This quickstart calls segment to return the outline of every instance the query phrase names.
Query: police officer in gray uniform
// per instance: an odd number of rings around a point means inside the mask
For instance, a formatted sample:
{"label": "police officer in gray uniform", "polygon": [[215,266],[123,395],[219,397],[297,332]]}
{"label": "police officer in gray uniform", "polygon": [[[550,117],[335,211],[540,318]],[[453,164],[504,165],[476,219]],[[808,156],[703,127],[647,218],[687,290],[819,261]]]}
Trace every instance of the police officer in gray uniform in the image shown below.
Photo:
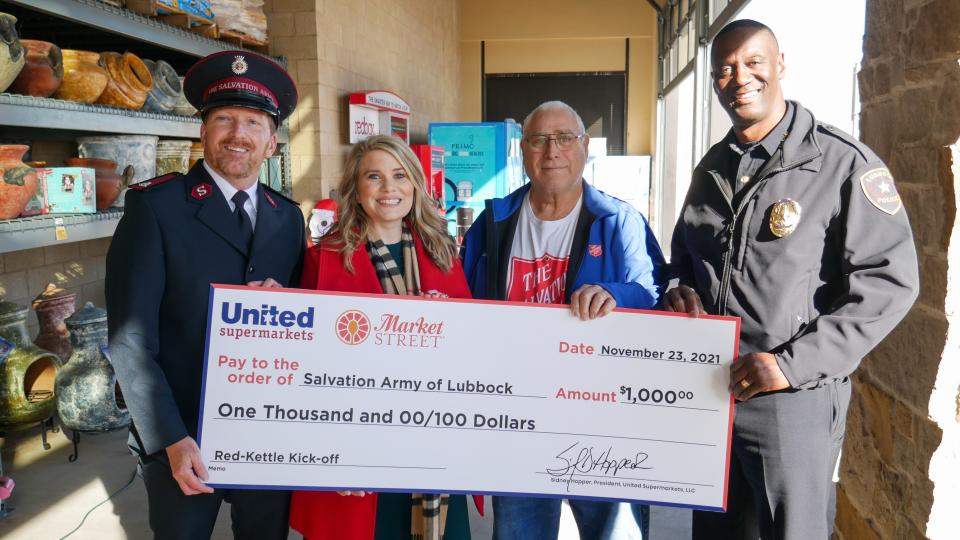
{"label": "police officer in gray uniform", "polygon": [[306,240],[302,215],[297,205],[258,181],[262,162],[276,150],[278,126],[297,104],[297,89],[284,69],[268,59],[249,52],[235,51],[213,54],[197,62],[185,76],[185,96],[204,116],[200,132],[205,156],[185,175],[171,174],[134,185],[126,196],[125,210],[107,254],[105,286],[109,320],[109,347],[119,382],[133,418],[131,445],[138,455],[148,497],[149,523],[157,539],[209,539],[222,501],[230,501],[234,536],[243,539],[285,539],[288,534],[289,491],[214,489],[204,484],[207,475],[197,442],[210,283],[285,286],[297,285]]}
{"label": "police officer in gray uniform", "polygon": [[918,294],[918,265],[910,226],[889,171],[871,150],[845,133],[817,121],[800,103],[784,101],[780,84],[784,74],[784,58],[770,29],[756,21],[740,20],[727,25],[715,38],[712,51],[713,90],[734,124],[726,138],[711,148],[697,166],[672,241],[671,276],[680,283],[666,293],[663,305],[668,311],[729,315],[741,317],[740,355],[730,370],[730,390],[736,399],[727,513],[694,512],[694,539],[750,538],[804,540],[828,538],[833,528],[834,487],[832,477],[841,449],[851,388],[849,377],[861,360],[904,317]]}

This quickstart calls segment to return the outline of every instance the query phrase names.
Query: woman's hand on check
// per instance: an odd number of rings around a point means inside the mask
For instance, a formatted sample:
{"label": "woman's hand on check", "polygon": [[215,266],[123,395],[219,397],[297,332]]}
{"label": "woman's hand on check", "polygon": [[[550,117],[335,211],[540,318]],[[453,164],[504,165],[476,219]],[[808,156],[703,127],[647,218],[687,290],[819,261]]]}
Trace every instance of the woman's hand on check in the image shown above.
{"label": "woman's hand on check", "polygon": [[338,494],[342,496],[354,496],[363,497],[365,496],[367,492],[361,491],[337,491]]}

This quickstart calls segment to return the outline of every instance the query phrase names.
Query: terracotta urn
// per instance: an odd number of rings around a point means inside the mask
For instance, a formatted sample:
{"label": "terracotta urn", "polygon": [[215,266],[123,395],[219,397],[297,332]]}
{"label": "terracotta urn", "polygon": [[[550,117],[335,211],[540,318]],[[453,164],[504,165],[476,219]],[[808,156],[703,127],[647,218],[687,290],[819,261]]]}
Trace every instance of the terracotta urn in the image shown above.
{"label": "terracotta urn", "polygon": [[171,113],[178,102],[182,89],[181,81],[176,72],[169,64],[162,60],[153,61],[144,59],[143,61],[150,71],[153,78],[154,84],[147,97],[143,110],[148,112]]}
{"label": "terracotta urn", "polygon": [[4,92],[16,78],[26,62],[26,55],[16,30],[16,17],[6,13],[0,12],[0,92]]}
{"label": "terracotta urn", "polygon": [[106,69],[98,64],[101,55],[97,52],[68,49],[61,49],[64,75],[60,86],[54,94],[54,98],[82,103],[93,103],[99,98],[107,85],[108,77]]}
{"label": "terracotta urn", "polygon": [[56,375],[62,364],[60,359],[54,354],[36,347],[29,339],[26,323],[28,308],[8,301],[0,300],[0,430],[13,429],[36,423],[51,417],[54,413],[56,403],[54,393]]}
{"label": "terracotta urn", "polygon": [[109,78],[105,89],[95,103],[129,109],[138,110],[142,108],[153,85],[153,80],[149,70],[140,58],[133,54],[128,52],[122,54],[114,52],[102,52],[100,59],[100,65],[106,68]]}
{"label": "terracotta urn", "polygon": [[75,312],[76,294],[60,288],[51,283],[34,299],[32,306],[37,316],[40,328],[39,334],[32,342],[38,347],[57,354],[62,361],[66,361],[69,357],[72,350],[69,333],[64,320]]}
{"label": "terracotta urn", "polygon": [[18,76],[8,89],[8,92],[40,97],[50,97],[60,86],[63,76],[63,66],[61,49],[52,43],[44,41],[22,39],[21,43],[26,52],[26,63]]}
{"label": "terracotta urn", "polygon": [[17,217],[36,193],[38,188],[38,181],[36,171],[23,163],[22,158],[30,147],[26,145],[0,145],[0,219],[9,219]]}
{"label": "terracotta urn", "polygon": [[124,168],[122,173],[117,174],[117,163],[113,160],[97,158],[84,158],[72,157],[65,160],[67,165],[73,167],[86,167],[95,169],[96,183],[96,206],[99,211],[110,207],[116,201],[123,189],[127,187],[134,174],[134,166],[128,165]]}
{"label": "terracotta urn", "polygon": [[115,372],[109,360],[107,336],[107,312],[89,302],[65,321],[70,332],[73,351],[68,362],[58,373],[56,379],[56,392],[58,413],[64,425],[72,430],[91,432],[106,432],[126,427],[130,422],[129,410],[124,406],[117,382]]}

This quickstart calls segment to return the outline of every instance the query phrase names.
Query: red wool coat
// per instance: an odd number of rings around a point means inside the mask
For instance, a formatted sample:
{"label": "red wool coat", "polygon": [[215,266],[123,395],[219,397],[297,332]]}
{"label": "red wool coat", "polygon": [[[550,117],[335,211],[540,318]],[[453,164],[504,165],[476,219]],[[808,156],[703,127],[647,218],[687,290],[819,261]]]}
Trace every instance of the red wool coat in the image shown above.
{"label": "red wool coat", "polygon": [[[295,491],[292,496],[289,525],[310,540],[373,540],[376,518],[377,494],[373,493],[363,497],[341,496],[334,492],[314,491]],[[328,239],[308,249],[305,257],[300,286],[305,289],[347,292],[383,294],[382,288],[366,249],[362,246],[352,255],[353,273],[348,272],[343,265],[339,251],[340,243]],[[454,256],[454,267],[446,274],[436,266],[426,253],[419,237],[413,234],[420,274],[420,286],[423,291],[435,290],[454,298],[471,298],[470,292],[459,259]],[[479,512],[483,514],[483,496],[475,495],[474,500]]]}

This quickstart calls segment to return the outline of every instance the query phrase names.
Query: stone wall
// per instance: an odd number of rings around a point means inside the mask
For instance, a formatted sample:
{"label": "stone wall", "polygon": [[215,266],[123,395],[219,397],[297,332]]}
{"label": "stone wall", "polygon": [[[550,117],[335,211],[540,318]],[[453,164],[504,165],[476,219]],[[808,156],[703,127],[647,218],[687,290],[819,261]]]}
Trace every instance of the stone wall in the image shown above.
{"label": "stone wall", "polygon": [[865,360],[855,376],[856,391],[851,404],[838,493],[837,535],[844,539],[956,538],[957,523],[958,443],[958,382],[956,323],[958,263],[957,247],[952,245],[956,228],[958,156],[960,152],[960,3],[953,0],[868,0],[863,66],[859,76],[862,103],[861,136],[890,167],[912,223],[920,262],[921,296],[902,324]]}
{"label": "stone wall", "polygon": [[305,208],[317,199],[326,197],[339,180],[344,159],[349,149],[347,130],[347,97],[349,93],[370,90],[391,90],[411,104],[411,143],[426,143],[428,122],[456,121],[458,102],[457,75],[459,71],[459,3],[452,0],[267,0],[265,4],[271,40],[270,54],[287,56],[291,73],[300,91],[301,101],[290,121],[292,141],[292,168],[295,197]]}
{"label": "stone wall", "polygon": [[[29,306],[34,298],[50,283],[77,294],[76,307],[81,308],[85,302],[89,301],[105,309],[104,285],[105,257],[111,238],[99,239],[5,253],[0,254],[0,298],[22,305]],[[31,311],[28,318],[28,326],[31,337],[35,337],[38,331],[36,315]]]}

